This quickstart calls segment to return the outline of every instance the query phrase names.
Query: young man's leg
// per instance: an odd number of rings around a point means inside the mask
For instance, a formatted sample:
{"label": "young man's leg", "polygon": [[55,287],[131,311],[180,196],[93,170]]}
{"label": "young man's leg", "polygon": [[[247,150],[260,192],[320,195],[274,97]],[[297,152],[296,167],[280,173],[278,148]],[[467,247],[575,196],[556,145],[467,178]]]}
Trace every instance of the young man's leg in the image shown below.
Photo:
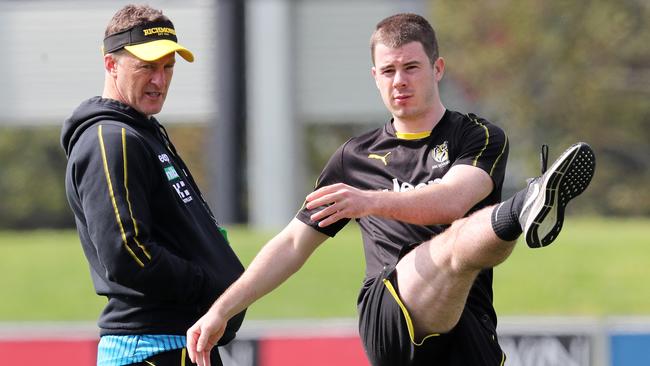
{"label": "young man's leg", "polygon": [[504,241],[498,238],[491,227],[491,218],[492,206],[479,211],[468,217],[456,221],[444,232],[419,246],[403,257],[396,266],[398,287],[401,300],[409,312],[414,328],[415,338],[420,339],[426,335],[448,332],[456,325],[464,308],[467,297],[477,275],[482,269],[496,266],[507,258],[514,248],[515,241]]}
{"label": "young man's leg", "polygon": [[532,180],[527,187],[508,200],[497,206],[482,209],[468,217],[456,221],[445,232],[422,244],[402,258],[396,267],[399,295],[412,320],[416,339],[434,333],[443,333],[452,329],[458,321],[475,278],[481,269],[493,267],[504,261],[512,252],[516,238],[523,232],[529,246],[538,247],[550,244],[557,236],[562,226],[565,206],[572,199],[584,191],[593,176],[595,165],[594,153],[587,144],[579,143],[566,150],[542,176]]}

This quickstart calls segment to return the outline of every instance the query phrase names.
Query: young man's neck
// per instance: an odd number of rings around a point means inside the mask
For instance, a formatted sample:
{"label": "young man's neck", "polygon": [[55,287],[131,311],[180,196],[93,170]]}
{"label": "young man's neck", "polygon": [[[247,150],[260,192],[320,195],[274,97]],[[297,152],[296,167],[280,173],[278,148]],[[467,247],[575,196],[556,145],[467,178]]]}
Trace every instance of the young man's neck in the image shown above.
{"label": "young man's neck", "polygon": [[435,127],[442,118],[446,110],[446,108],[441,103],[434,108],[432,108],[428,113],[411,119],[404,119],[393,116],[393,125],[396,131],[402,133],[420,133],[430,131]]}

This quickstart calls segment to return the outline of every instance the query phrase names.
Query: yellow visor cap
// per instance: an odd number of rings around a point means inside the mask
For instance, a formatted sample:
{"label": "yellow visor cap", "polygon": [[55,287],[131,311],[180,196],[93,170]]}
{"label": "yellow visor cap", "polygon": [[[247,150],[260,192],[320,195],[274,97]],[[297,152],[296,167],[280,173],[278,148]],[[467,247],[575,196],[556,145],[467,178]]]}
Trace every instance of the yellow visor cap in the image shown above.
{"label": "yellow visor cap", "polygon": [[176,52],[184,59],[189,62],[194,62],[194,55],[187,49],[174,41],[165,39],[161,39],[154,41],[132,45],[125,46],[124,48],[129,52],[138,58],[144,61],[155,61],[171,53]]}

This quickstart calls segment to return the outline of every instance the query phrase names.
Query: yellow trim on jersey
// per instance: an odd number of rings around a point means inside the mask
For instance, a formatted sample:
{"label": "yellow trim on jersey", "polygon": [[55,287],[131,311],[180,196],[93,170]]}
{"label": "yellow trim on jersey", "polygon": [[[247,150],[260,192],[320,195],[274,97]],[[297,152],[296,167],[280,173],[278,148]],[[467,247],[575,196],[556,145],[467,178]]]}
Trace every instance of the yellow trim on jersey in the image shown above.
{"label": "yellow trim on jersey", "polygon": [[490,176],[492,176],[492,174],[497,164],[504,153],[505,151],[505,149],[508,143],[508,138],[506,135],[503,147],[501,152],[497,158],[496,158],[494,163],[489,173]]}
{"label": "yellow trim on jersey", "polygon": [[500,366],[504,366],[505,364],[506,359],[506,355],[503,351],[502,354],[502,359],[500,365]]}
{"label": "yellow trim on jersey", "polygon": [[489,143],[489,131],[487,127],[483,124],[479,122],[475,117],[471,120],[476,124],[482,127],[485,131],[486,137],[484,146],[475,158],[472,165],[476,167],[478,160],[487,147]]}
{"label": "yellow trim on jersey", "polygon": [[185,359],[186,361],[186,355],[187,351],[186,348],[182,348],[181,355],[181,366],[185,366],[186,364]]}
{"label": "yellow trim on jersey", "polygon": [[397,132],[396,130],[396,137],[400,139],[409,140],[415,140],[425,138],[430,136],[431,135],[431,131],[421,132],[415,133]]}
{"label": "yellow trim on jersey", "polygon": [[126,236],[118,209],[113,188],[107,161],[106,152],[102,132],[102,124],[98,128],[98,136],[101,152],[104,170],[109,192],[115,215],[120,231],[122,237],[123,243],[128,252],[141,267],[144,267],[144,263],[142,262],[128,245]]}
{"label": "yellow trim on jersey", "polygon": [[387,279],[383,279],[383,282],[386,287],[400,307],[406,320],[410,339],[413,344],[417,346],[421,346],[424,342],[428,338],[441,335],[436,333],[425,336],[419,343],[415,341],[414,336],[414,329],[412,320],[408,311],[403,303],[399,297],[391,282]]}
{"label": "yellow trim on jersey", "polygon": [[132,206],[129,198],[128,181],[127,161],[126,140],[126,128],[121,128],[122,142],[123,157],[124,177],[124,186],[126,194],[126,199],[129,210],[130,215],[133,223],[135,236],[134,235],[134,240],[141,249],[147,258],[151,261],[151,256],[146,249],[138,240],[138,227],[132,211]]}

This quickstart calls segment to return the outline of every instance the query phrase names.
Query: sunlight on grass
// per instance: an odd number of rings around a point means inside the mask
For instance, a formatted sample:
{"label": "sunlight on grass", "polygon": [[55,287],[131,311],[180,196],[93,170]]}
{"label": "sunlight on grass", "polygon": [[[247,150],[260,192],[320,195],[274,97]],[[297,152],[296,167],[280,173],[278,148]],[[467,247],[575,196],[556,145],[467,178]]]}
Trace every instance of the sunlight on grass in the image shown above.
{"label": "sunlight on grass", "polygon": [[[647,264],[650,253],[650,219],[569,218],[564,231],[553,245],[540,249],[530,249],[520,241],[512,256],[495,270],[494,289],[496,310],[501,315],[637,315],[650,314],[650,291],[646,288],[650,276],[650,268]],[[87,265],[75,231],[44,231],[0,232],[0,293],[4,294],[0,306],[0,321],[45,320],[96,320],[106,300],[96,295],[93,290]],[[276,290],[252,306],[248,313],[249,319],[266,319],[356,317],[356,299],[364,271],[364,260],[360,235],[355,225],[349,225],[340,234],[324,243],[297,274]],[[275,233],[248,230],[245,226],[229,228],[230,242],[246,267],[259,249]]]}

